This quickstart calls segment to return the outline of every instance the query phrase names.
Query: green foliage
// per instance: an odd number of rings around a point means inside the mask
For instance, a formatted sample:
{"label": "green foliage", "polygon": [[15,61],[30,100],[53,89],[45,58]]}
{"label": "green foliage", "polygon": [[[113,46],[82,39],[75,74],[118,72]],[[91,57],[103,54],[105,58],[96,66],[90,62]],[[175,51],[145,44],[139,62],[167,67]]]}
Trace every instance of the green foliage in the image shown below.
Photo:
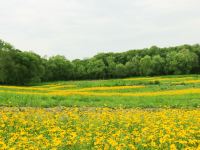
{"label": "green foliage", "polygon": [[152,75],[154,70],[153,71],[153,66],[151,57],[148,55],[144,56],[146,57],[141,58],[140,63],[140,74],[144,76]]}
{"label": "green foliage", "polygon": [[0,54],[0,83],[5,84],[20,84],[24,85],[25,84],[29,84],[37,82],[37,83],[41,81],[41,78],[44,74],[44,67],[42,64],[42,60],[39,55],[34,54],[36,53],[28,52],[22,52],[18,50],[16,50],[12,47],[10,45],[4,44],[3,48],[1,45]]}
{"label": "green foliage", "polygon": [[96,58],[92,59],[88,62],[87,67],[87,69],[88,77],[93,79],[104,78],[105,76],[105,69],[106,67],[102,59],[94,59]]}
{"label": "green foliage", "polygon": [[195,53],[191,52],[187,49],[184,49],[179,52],[175,52],[175,51],[168,54],[166,58],[167,66],[168,68],[166,69],[167,73],[176,74],[187,74],[191,73],[192,69],[197,67],[199,62],[198,61],[198,57]]}
{"label": "green foliage", "polygon": [[153,74],[156,75],[164,74],[165,61],[164,57],[163,59],[160,55],[155,55],[154,57],[153,55],[152,62],[153,70]]}
{"label": "green foliage", "polygon": [[134,56],[131,60],[126,63],[127,73],[128,76],[135,76],[139,75],[140,65],[140,59],[137,55],[135,58]]}
{"label": "green foliage", "polygon": [[75,80],[92,79],[101,79],[118,78],[136,76],[170,75],[175,74],[181,74],[200,73],[200,45],[185,45],[174,47],[165,48],[161,48],[154,46],[148,49],[136,50],[131,50],[126,52],[120,53],[102,53],[98,54],[91,58],[81,60],[77,59],[72,61],[67,60],[64,56],[59,55],[48,58],[42,58],[38,55],[32,52],[23,52],[14,48],[12,45],[1,40],[0,41],[0,84],[11,84],[15,85],[19,84],[23,85],[37,83],[41,81]]}
{"label": "green foliage", "polygon": [[71,62],[67,60],[64,56],[56,55],[58,56],[54,56],[50,58],[48,58],[50,59],[46,61],[46,71],[44,77],[45,80],[47,81],[64,80],[69,80],[72,76],[72,66]]}

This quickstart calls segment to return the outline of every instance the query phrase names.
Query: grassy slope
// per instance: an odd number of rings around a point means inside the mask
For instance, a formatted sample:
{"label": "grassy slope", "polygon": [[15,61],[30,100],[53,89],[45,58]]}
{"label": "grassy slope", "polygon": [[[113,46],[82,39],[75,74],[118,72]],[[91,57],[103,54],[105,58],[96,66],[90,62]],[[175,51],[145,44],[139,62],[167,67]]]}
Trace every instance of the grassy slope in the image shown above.
{"label": "grassy slope", "polygon": [[[67,96],[45,95],[41,93],[47,93],[51,88],[42,85],[51,84],[57,84],[65,86],[68,85],[76,85],[76,87],[58,87],[52,90],[65,91],[76,90],[90,87],[109,86],[116,86],[139,85],[144,85],[146,88],[129,89],[107,90],[103,90],[99,91],[97,90],[89,91],[95,93],[127,93],[150,92],[162,91],[182,89],[200,88],[200,82],[192,83],[187,83],[187,81],[200,81],[200,76],[196,75],[189,75],[187,76],[167,76],[151,78],[135,78],[132,80],[116,79],[118,80],[108,80],[86,81],[72,81],[64,82],[44,83],[41,85],[34,86],[33,88],[45,88],[48,90],[41,90],[34,89],[30,90],[26,89],[11,88],[5,87],[0,86],[0,106],[21,106],[43,107],[66,106],[88,106],[92,107],[97,106],[120,107],[140,107],[144,108],[161,107],[174,107],[178,108],[183,107],[183,108],[196,107],[200,107],[200,94],[184,94],[180,95],[150,96],[139,96],[141,97],[133,96],[87,96],[75,95],[77,94]],[[42,95],[23,94],[17,94],[14,92],[20,92],[27,92],[29,91],[34,92],[38,92]]]}

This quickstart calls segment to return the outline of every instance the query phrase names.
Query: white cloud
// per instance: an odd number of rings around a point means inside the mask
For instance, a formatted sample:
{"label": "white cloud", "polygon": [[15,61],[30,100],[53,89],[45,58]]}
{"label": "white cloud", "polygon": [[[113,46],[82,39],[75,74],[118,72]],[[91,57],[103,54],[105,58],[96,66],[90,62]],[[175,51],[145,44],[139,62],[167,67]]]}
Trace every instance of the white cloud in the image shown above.
{"label": "white cloud", "polygon": [[95,0],[14,0],[1,0],[0,9],[0,38],[11,43],[17,48],[25,50],[32,50],[42,55],[49,55],[61,54],[70,59],[88,57],[102,51],[119,51],[131,49],[148,47],[152,45],[165,46],[169,46],[188,43],[189,44],[198,43],[200,38],[200,32],[199,28],[200,22],[200,0],[166,0],[164,1],[158,0]]}

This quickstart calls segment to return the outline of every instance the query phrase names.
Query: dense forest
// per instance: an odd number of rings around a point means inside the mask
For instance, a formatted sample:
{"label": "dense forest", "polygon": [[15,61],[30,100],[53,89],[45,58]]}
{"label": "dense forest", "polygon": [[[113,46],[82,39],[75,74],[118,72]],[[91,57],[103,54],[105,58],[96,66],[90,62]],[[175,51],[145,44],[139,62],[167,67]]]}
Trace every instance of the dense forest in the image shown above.
{"label": "dense forest", "polygon": [[130,50],[126,52],[118,53],[100,53],[91,58],[82,60],[78,59],[71,61],[67,60],[64,56],[57,55],[49,58],[45,58],[38,55],[33,52],[24,52],[20,50],[16,49],[10,44],[0,40],[0,84],[24,85],[36,83],[45,81],[72,80],[95,79],[102,79],[119,78],[135,76],[151,76],[160,75],[183,74],[200,73],[200,44],[192,45],[185,45],[173,47],[164,48],[160,48],[156,46],[152,46],[151,48],[147,48],[138,50]]}

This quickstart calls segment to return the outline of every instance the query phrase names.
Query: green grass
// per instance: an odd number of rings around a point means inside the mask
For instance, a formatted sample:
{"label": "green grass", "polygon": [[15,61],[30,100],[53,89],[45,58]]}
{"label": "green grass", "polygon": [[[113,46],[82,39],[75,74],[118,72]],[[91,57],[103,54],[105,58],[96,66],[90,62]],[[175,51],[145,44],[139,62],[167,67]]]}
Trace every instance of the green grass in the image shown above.
{"label": "green grass", "polygon": [[69,107],[70,106],[74,106],[97,107],[101,107],[105,106],[110,107],[117,107],[132,108],[130,107],[138,108],[136,107],[145,108],[159,108],[163,107],[182,108],[192,108],[199,107],[200,105],[200,95],[196,94],[185,95],[177,96],[168,96],[146,97],[108,97],[86,96],[66,96],[68,97],[62,96],[42,96],[28,95],[6,94],[1,94],[0,99],[0,106],[6,106],[11,107],[15,106],[20,107],[46,107],[65,106]]}
{"label": "green grass", "polygon": [[[4,106],[13,107],[13,106],[20,107],[47,107],[64,106],[97,107],[105,107],[103,106],[112,107],[137,108],[137,107],[144,108],[158,108],[162,107],[179,108],[196,108],[200,107],[200,93],[196,94],[189,94],[161,96],[139,96],[141,97],[133,96],[83,96],[75,94],[74,95],[64,96],[42,95],[42,93],[46,93],[49,89],[47,87],[47,91],[39,90],[19,89],[4,87],[0,87],[0,106]],[[105,80],[83,81],[66,81],[47,83],[43,83],[39,85],[31,86],[35,88],[39,87],[46,88],[42,85],[54,84],[67,85],[76,85],[76,87],[65,87],[56,89],[56,90],[63,91],[76,90],[91,87],[99,87],[106,86],[113,87],[111,86],[144,85],[146,88],[111,90],[106,90],[100,91],[94,90],[89,92],[102,93],[108,92],[111,93],[113,92],[118,93],[128,93],[149,92],[164,91],[171,90],[195,88],[200,88],[200,83],[185,83],[185,81],[190,80],[200,80],[200,75],[188,75],[186,76],[163,76],[158,78],[170,78],[170,80],[162,80],[156,79],[152,81],[148,79],[128,80],[121,79],[111,80]],[[41,93],[41,95],[37,95],[27,94],[17,94],[14,92],[28,92],[28,91],[32,92]],[[172,83],[174,82],[180,82],[178,83]]]}

